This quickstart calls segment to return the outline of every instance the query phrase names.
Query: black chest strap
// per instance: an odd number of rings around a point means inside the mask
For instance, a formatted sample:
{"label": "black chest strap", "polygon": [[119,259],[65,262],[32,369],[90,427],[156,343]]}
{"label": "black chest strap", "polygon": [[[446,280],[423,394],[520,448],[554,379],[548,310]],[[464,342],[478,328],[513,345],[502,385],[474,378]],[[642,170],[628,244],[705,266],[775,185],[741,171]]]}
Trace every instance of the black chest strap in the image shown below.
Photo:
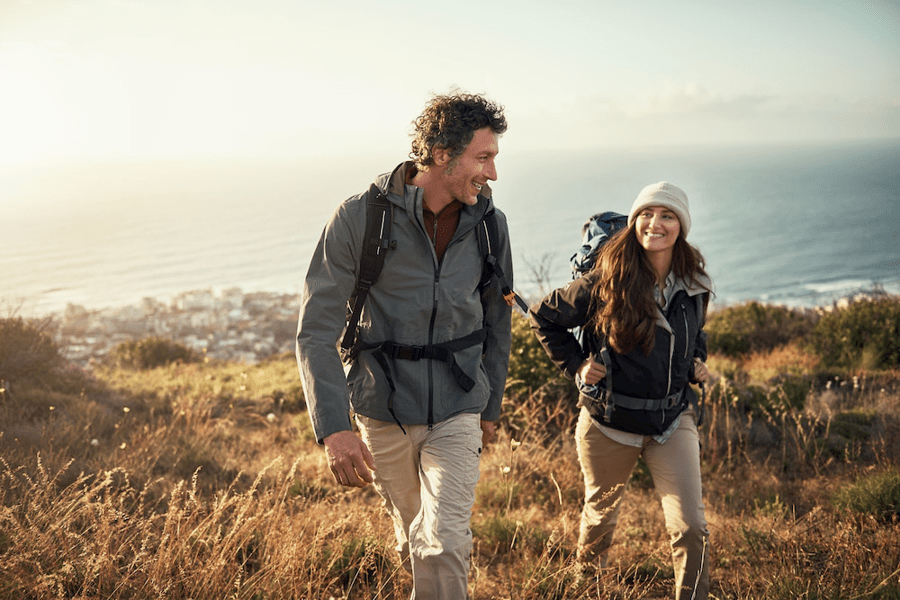
{"label": "black chest strap", "polygon": [[[455,353],[466,348],[484,343],[487,338],[487,329],[486,327],[457,339],[436,344],[419,346],[398,344],[392,341],[388,341],[375,344],[359,344],[354,348],[352,359],[361,351],[371,351],[375,359],[381,367],[390,388],[388,399],[388,410],[405,434],[405,430],[393,410],[393,397],[396,390],[391,367],[388,358],[395,360],[407,360],[416,361],[424,359],[438,360],[447,363],[456,382],[464,391],[469,392],[474,388],[475,380],[464,372],[455,359]],[[430,416],[429,425],[433,424]]]}

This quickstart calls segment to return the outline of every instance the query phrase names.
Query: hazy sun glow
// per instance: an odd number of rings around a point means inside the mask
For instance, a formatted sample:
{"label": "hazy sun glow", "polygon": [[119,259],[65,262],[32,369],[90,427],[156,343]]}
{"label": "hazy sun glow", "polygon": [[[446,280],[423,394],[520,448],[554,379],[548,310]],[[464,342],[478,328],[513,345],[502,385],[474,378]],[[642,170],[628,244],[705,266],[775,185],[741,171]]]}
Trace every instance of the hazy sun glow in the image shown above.
{"label": "hazy sun glow", "polygon": [[0,6],[0,163],[200,156],[287,156],[378,148],[404,153],[409,124],[429,95],[455,86],[486,94],[506,105],[511,124],[506,145],[524,149],[757,141],[900,137],[900,11],[894,3],[869,0],[851,3],[832,1],[765,5],[649,2],[636,7],[610,2],[459,2],[451,8],[395,0],[380,3],[217,0],[5,0]]}

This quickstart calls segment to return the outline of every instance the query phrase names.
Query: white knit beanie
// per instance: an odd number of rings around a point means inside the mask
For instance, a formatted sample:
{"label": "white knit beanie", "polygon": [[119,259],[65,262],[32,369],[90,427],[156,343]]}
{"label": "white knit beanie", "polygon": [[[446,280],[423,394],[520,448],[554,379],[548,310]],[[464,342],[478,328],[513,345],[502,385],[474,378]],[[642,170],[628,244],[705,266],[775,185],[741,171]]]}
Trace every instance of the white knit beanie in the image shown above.
{"label": "white knit beanie", "polygon": [[649,206],[663,206],[673,211],[678,217],[680,222],[682,235],[686,239],[691,226],[691,220],[689,210],[689,202],[685,192],[673,184],[666,182],[660,182],[644,187],[638,195],[633,204],[629,214],[628,225],[631,226],[640,211]]}

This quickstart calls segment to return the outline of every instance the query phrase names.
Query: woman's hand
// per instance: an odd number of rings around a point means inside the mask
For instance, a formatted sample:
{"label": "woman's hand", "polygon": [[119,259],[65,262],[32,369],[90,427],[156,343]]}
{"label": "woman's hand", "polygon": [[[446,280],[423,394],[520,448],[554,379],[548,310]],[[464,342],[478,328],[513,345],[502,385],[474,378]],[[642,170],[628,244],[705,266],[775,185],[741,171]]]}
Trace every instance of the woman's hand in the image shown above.
{"label": "woman's hand", "polygon": [[704,362],[698,358],[694,358],[694,381],[702,383],[706,381],[709,377],[709,372]]}
{"label": "woman's hand", "polygon": [[583,382],[588,385],[594,385],[606,376],[606,367],[601,363],[596,362],[593,357],[589,357],[579,368],[577,373]]}

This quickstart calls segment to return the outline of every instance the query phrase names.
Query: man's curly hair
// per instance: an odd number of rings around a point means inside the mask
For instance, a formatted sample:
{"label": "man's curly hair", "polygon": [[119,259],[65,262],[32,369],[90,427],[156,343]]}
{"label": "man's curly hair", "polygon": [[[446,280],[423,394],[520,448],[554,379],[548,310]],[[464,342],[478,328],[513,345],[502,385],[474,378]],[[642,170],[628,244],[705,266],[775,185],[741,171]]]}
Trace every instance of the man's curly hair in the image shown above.
{"label": "man's curly hair", "polygon": [[459,93],[436,96],[428,103],[422,113],[414,122],[415,129],[410,156],[421,170],[434,163],[433,150],[435,146],[449,150],[451,160],[462,154],[472,139],[476,130],[489,126],[494,133],[501,134],[507,130],[507,123],[503,113],[503,107],[479,95]]}

